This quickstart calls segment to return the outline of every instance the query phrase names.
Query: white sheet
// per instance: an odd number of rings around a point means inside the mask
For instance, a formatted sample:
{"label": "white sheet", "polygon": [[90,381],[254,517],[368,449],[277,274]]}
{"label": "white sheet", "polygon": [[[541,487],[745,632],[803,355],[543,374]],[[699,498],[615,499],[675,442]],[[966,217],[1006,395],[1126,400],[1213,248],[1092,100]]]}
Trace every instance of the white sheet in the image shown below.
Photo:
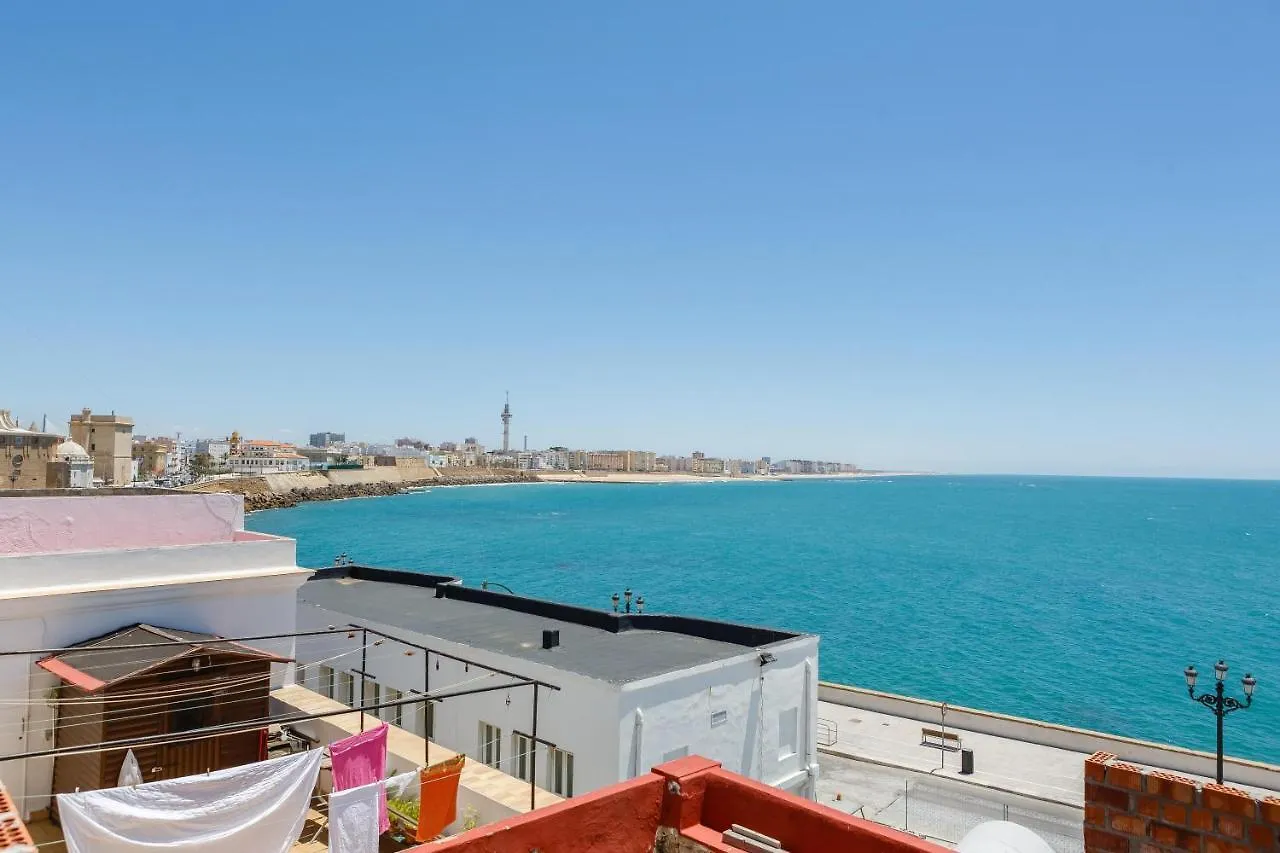
{"label": "white sheet", "polygon": [[122,788],[58,795],[58,807],[68,853],[137,853],[141,851],[179,851],[183,853],[287,853],[301,832],[320,767],[322,751],[316,750],[207,774]]}
{"label": "white sheet", "polygon": [[329,795],[329,853],[378,853],[379,840],[378,821],[380,791],[386,783],[377,782],[333,793]]}

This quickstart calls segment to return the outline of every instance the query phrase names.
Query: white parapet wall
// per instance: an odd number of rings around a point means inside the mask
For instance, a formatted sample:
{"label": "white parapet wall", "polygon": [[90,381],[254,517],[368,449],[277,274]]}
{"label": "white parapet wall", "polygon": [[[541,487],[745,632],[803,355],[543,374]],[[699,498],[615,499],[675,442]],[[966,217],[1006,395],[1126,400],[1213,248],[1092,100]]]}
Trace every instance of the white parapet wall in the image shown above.
{"label": "white parapet wall", "polygon": [[[947,703],[946,708],[946,727],[1089,754],[1099,751],[1109,752],[1126,761],[1185,774],[1212,778],[1216,771],[1216,758],[1214,754],[1179,747],[960,706]],[[941,719],[943,703],[822,681],[819,686],[819,700],[830,703],[938,725]],[[1270,790],[1280,790],[1280,766],[1227,756],[1224,766],[1224,781]]]}

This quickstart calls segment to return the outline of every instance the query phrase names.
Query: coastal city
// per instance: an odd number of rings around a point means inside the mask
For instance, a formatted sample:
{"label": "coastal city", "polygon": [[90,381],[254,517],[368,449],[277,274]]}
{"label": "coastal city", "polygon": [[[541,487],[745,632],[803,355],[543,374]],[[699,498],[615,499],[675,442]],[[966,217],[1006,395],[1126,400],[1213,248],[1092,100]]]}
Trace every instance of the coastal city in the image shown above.
{"label": "coastal city", "polygon": [[2,489],[147,485],[182,486],[247,477],[332,471],[394,469],[400,481],[446,476],[457,469],[472,483],[486,471],[501,479],[512,472],[548,479],[570,478],[622,480],[628,475],[637,482],[677,479],[739,478],[856,475],[860,469],[852,463],[804,459],[720,458],[697,450],[686,455],[661,455],[649,450],[588,450],[557,446],[530,450],[525,436],[518,449],[511,442],[512,409],[508,400],[500,414],[501,441],[490,447],[473,437],[435,442],[405,436],[388,443],[351,440],[341,431],[312,432],[306,445],[243,436],[237,431],[223,437],[165,436],[136,432],[134,420],[125,414],[95,412],[88,407],[68,418],[66,430],[56,429],[45,415],[24,425],[8,410],[0,410],[0,447],[4,448]]}
{"label": "coastal city", "polygon": [[1280,853],[1280,396],[1274,392],[1280,356],[1280,109],[1280,6],[1276,3],[1026,3],[670,2],[0,3],[1,291],[8,297],[0,404],[0,853]]}

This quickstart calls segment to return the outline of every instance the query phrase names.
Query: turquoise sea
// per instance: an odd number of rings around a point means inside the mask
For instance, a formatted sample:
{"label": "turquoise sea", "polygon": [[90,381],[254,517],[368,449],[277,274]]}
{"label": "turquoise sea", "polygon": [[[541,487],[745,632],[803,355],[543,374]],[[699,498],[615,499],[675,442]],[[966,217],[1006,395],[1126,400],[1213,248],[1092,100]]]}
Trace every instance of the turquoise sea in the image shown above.
{"label": "turquoise sea", "polygon": [[318,568],[345,550],[357,562],[458,575],[473,586],[488,578],[530,595],[607,608],[611,594],[628,586],[646,597],[647,609],[759,623],[821,634],[820,671],[825,679],[1204,749],[1213,749],[1214,717],[1187,697],[1181,670],[1194,661],[1207,689],[1215,659],[1227,658],[1233,692],[1247,669],[1259,679],[1254,706],[1227,720],[1227,752],[1280,763],[1280,482],[1080,478],[928,476],[857,480],[641,485],[542,484],[438,489],[399,496],[311,504],[253,514],[249,528],[298,538],[300,563]]}

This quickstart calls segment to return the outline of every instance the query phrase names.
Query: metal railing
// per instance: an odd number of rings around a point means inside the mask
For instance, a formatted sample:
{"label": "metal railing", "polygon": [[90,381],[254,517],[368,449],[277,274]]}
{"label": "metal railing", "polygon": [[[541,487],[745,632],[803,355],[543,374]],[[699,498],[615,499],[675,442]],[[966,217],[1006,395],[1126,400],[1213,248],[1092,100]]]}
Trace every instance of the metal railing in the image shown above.
{"label": "metal railing", "polygon": [[820,747],[829,747],[834,745],[838,739],[838,724],[834,721],[818,717],[816,731],[817,742]]}

